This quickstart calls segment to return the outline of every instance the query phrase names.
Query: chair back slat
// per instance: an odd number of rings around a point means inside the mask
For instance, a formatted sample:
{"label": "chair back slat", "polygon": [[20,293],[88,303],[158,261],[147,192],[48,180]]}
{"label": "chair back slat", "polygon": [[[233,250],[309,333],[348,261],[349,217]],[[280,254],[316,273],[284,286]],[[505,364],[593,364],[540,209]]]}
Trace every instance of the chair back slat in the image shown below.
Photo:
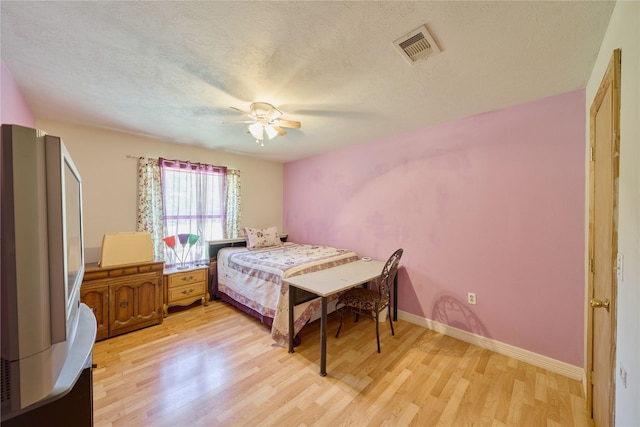
{"label": "chair back slat", "polygon": [[403,249],[402,248],[395,251],[386,262],[381,274],[376,284],[381,297],[384,296],[388,297],[390,293],[390,288],[394,281],[397,274],[400,259],[403,253]]}

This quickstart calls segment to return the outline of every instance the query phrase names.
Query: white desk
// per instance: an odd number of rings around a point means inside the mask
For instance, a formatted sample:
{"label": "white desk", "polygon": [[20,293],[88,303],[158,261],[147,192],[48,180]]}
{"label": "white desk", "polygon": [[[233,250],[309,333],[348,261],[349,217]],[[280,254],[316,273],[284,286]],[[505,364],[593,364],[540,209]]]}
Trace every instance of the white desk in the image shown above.
{"label": "white desk", "polygon": [[[327,297],[338,292],[369,282],[381,275],[385,262],[373,260],[367,262],[361,260],[315,272],[287,278],[282,280],[289,285],[289,354],[294,352],[293,338],[294,322],[293,311],[296,289],[303,289],[318,295],[322,297],[321,328],[321,342],[320,375],[326,377],[326,337],[327,315]],[[394,285],[394,301],[396,290]]]}

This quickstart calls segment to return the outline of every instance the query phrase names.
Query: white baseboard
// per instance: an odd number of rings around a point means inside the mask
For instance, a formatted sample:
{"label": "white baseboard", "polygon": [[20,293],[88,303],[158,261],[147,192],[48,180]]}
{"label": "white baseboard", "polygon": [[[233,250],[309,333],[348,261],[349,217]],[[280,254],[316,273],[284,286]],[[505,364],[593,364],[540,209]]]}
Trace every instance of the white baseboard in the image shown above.
{"label": "white baseboard", "polygon": [[584,383],[585,378],[585,373],[584,369],[564,362],[507,344],[428,319],[398,310],[398,319],[407,321],[408,322],[460,340],[533,365]]}

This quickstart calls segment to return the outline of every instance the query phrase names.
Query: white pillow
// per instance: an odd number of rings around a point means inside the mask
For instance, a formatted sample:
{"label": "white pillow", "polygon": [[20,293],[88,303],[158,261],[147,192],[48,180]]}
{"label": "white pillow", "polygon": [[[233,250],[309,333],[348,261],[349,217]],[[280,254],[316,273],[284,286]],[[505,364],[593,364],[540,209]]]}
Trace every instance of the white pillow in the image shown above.
{"label": "white pillow", "polygon": [[243,229],[245,234],[247,247],[249,249],[255,249],[282,245],[277,228],[276,226],[272,227],[260,229],[244,227]]}

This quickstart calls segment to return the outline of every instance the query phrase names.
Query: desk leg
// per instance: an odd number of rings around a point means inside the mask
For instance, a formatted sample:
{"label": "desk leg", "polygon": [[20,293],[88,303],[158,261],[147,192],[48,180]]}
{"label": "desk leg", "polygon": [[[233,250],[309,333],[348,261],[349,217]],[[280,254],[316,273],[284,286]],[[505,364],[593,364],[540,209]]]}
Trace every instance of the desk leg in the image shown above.
{"label": "desk leg", "polygon": [[322,296],[321,328],[321,343],[320,366],[320,376],[326,376],[326,334],[327,324],[327,298]]}
{"label": "desk leg", "polygon": [[288,353],[294,353],[294,311],[296,288],[293,286],[289,285],[289,305],[288,309],[289,313],[288,312],[289,318],[289,348]]}

